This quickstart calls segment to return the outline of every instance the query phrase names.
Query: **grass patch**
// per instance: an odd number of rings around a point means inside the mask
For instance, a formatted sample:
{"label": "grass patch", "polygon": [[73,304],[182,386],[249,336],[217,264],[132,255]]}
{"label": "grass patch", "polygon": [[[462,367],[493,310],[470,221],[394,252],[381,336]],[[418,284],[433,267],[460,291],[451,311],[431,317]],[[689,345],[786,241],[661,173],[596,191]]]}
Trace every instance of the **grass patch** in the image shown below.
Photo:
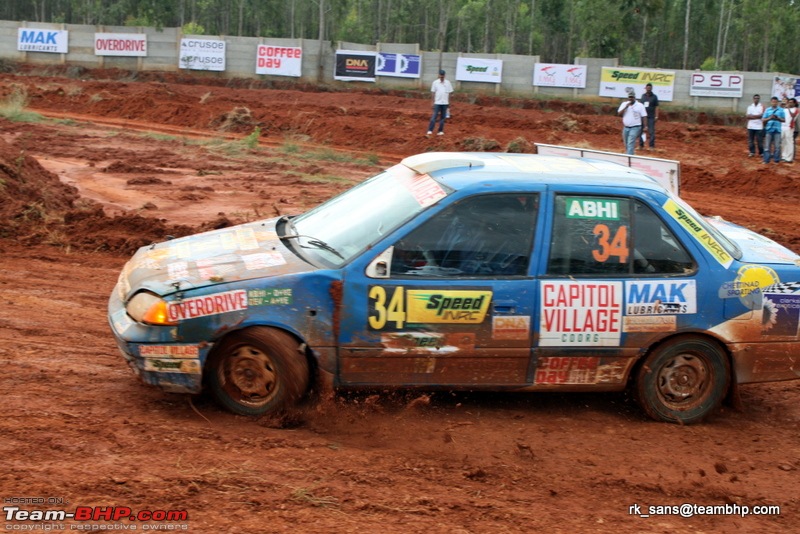
{"label": "grass patch", "polygon": [[24,86],[14,84],[12,91],[6,98],[0,102],[0,116],[14,122],[40,122],[44,118],[39,114],[25,110],[29,102],[27,90]]}

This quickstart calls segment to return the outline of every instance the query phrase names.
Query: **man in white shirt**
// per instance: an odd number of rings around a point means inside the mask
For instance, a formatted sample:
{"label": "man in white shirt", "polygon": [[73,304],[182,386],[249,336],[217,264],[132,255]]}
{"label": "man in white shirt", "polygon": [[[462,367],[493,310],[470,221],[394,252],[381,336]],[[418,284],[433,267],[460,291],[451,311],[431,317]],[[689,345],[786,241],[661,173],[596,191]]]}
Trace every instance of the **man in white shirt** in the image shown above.
{"label": "man in white shirt", "polygon": [[439,78],[432,83],[431,92],[433,95],[433,114],[430,120],[427,135],[432,135],[438,116],[439,118],[439,127],[437,135],[444,135],[443,130],[449,104],[449,94],[453,92],[453,88],[449,80],[445,80],[445,70],[439,70]]}
{"label": "man in white shirt", "polygon": [[748,134],[749,157],[754,157],[757,146],[758,155],[763,157],[763,140],[764,136],[763,123],[761,119],[765,111],[764,107],[760,102],[760,95],[757,94],[753,96],[753,103],[747,107],[746,113]]}
{"label": "man in white shirt", "polygon": [[795,155],[794,137],[794,133],[796,126],[796,122],[800,108],[797,108],[797,101],[794,97],[787,100],[787,106],[784,110],[785,114],[785,121],[782,125],[781,134],[781,161],[788,163],[792,163]]}
{"label": "man in white shirt", "polygon": [[630,90],[627,101],[622,102],[618,110],[618,116],[622,117],[623,125],[622,137],[626,148],[626,153],[634,156],[636,144],[642,133],[644,122],[647,116],[647,111],[641,102],[637,101],[635,93]]}

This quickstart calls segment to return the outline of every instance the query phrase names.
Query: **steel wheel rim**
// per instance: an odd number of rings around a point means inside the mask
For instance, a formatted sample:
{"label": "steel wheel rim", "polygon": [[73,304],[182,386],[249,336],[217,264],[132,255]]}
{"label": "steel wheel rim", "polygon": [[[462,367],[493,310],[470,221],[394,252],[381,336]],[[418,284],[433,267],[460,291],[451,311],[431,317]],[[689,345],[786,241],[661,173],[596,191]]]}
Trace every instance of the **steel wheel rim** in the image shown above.
{"label": "steel wheel rim", "polygon": [[687,410],[699,405],[706,399],[711,389],[711,374],[708,366],[703,359],[691,354],[680,354],[670,359],[659,369],[657,377],[657,392],[663,403],[673,409]]}
{"label": "steel wheel rim", "polygon": [[273,361],[268,354],[251,345],[243,345],[236,348],[226,357],[224,365],[220,369],[222,387],[233,399],[240,403],[252,406],[262,406],[271,401],[277,392],[278,378]]}

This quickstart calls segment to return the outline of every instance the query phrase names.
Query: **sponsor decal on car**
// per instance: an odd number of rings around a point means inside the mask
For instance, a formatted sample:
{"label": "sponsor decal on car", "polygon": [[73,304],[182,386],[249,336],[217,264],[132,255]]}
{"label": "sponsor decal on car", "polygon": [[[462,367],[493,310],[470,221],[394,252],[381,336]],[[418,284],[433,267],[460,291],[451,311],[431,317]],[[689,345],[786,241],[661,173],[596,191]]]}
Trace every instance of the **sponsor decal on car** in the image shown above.
{"label": "sponsor decal on car", "polygon": [[492,299],[492,291],[484,290],[448,290],[426,289],[407,289],[402,286],[396,287],[370,286],[368,295],[370,314],[368,322],[370,329],[381,330],[392,324],[398,329],[402,328],[407,324],[482,324]]}
{"label": "sponsor decal on car", "polygon": [[696,313],[696,284],[694,280],[684,280],[680,281],[638,281],[626,282],[625,290],[625,314],[629,316],[634,315],[654,315],[687,314]]}
{"label": "sponsor decal on car", "polygon": [[540,346],[619,346],[622,328],[623,287],[621,282],[581,281],[541,281],[541,305]]}
{"label": "sponsor decal on car", "polygon": [[733,259],[729,253],[717,242],[715,238],[702,227],[691,214],[687,212],[673,200],[669,198],[662,207],[666,213],[675,219],[682,226],[723,266],[728,267],[732,264]]}
{"label": "sponsor decal on car", "polygon": [[543,357],[538,359],[534,383],[537,384],[593,384],[597,382],[597,374],[599,359],[598,357]]}
{"label": "sponsor decal on car", "polygon": [[531,320],[530,316],[493,316],[492,321],[492,338],[499,340],[528,340],[530,336],[530,332],[531,328],[530,324]]}
{"label": "sponsor decal on car", "polygon": [[247,298],[248,306],[275,305],[290,305],[293,301],[293,290],[290,288],[277,289],[269,288],[267,289],[252,289],[247,291]]}
{"label": "sponsor decal on car", "polygon": [[197,358],[199,354],[199,347],[196,345],[139,345],[139,355],[144,358],[164,358],[187,359]]}
{"label": "sponsor decal on car", "polygon": [[187,374],[200,374],[200,364],[199,360],[193,359],[159,359],[149,358],[144,360],[144,370],[152,372],[174,373]]}
{"label": "sponsor decal on car", "polygon": [[800,282],[794,282],[773,285],[763,289],[762,330],[767,336],[786,336],[796,338],[800,335]]}
{"label": "sponsor decal on car", "polygon": [[236,311],[248,309],[247,296],[246,290],[236,290],[227,292],[212,294],[200,297],[186,299],[168,303],[168,316],[170,321],[174,322],[183,320],[215,315]]}

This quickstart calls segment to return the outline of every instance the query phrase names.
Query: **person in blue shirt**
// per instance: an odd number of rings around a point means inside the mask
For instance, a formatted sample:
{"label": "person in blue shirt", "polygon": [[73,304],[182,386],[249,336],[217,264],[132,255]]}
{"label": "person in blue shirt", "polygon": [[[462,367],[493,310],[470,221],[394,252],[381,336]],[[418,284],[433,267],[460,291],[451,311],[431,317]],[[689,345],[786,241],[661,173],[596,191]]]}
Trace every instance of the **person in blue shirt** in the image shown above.
{"label": "person in blue shirt", "polygon": [[773,96],[771,99],[771,105],[764,113],[761,120],[764,124],[764,142],[763,163],[768,165],[771,155],[775,163],[779,163],[781,154],[781,134],[782,124],[785,120],[785,114],[783,109],[778,106],[778,98]]}

